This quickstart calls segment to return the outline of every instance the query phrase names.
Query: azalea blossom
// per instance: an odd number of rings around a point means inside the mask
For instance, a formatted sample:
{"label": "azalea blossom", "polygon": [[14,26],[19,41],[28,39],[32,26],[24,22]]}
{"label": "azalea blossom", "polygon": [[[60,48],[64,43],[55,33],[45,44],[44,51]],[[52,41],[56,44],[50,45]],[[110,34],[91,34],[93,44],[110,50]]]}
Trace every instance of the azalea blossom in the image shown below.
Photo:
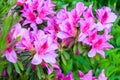
{"label": "azalea blossom", "polygon": [[28,29],[29,30],[25,29],[22,29],[21,32],[20,37],[21,35],[21,37],[20,41],[16,44],[16,48],[23,50],[32,50],[33,48],[32,39],[31,41],[30,34],[30,30]]}
{"label": "azalea blossom", "polygon": [[103,58],[105,58],[105,54],[103,50],[111,48],[113,48],[113,46],[112,45],[108,43],[106,37],[103,35],[101,35],[97,37],[92,44],[92,48],[91,49],[88,53],[89,58],[90,57],[93,57],[97,54],[95,53],[99,53]]}
{"label": "azalea blossom", "polygon": [[97,27],[99,31],[104,29],[104,28],[109,30],[110,32],[112,25],[112,21],[113,23],[116,19],[118,17],[114,14],[116,13],[111,12],[111,9],[108,7],[103,7],[103,8],[96,10],[96,12],[98,19],[98,24],[97,22],[98,27]]}
{"label": "azalea blossom", "polygon": [[45,61],[47,63],[56,63],[56,59],[54,59],[58,56],[57,55],[55,52],[56,49],[58,48],[56,43],[54,43],[54,39],[53,41],[52,37],[49,36],[42,33],[42,31],[41,31],[37,34],[43,34],[43,36],[38,36],[39,38],[34,41],[35,48],[36,52],[32,60],[32,64],[37,65],[41,63],[43,61]]}
{"label": "azalea blossom", "polygon": [[60,26],[60,30],[57,35],[60,39],[65,39],[70,37],[74,37],[76,34],[76,30],[72,23],[71,23],[69,19],[67,19],[61,24],[60,24],[59,28]]}
{"label": "azalea blossom", "polygon": [[44,21],[42,20],[46,20],[49,19],[48,14],[49,16],[52,15],[50,16],[54,15],[55,12],[53,10],[54,4],[50,1],[52,0],[47,0],[45,1],[41,0],[41,2],[40,0],[41,4],[40,3],[38,7],[37,10],[38,15],[36,20],[37,24],[40,24]]}
{"label": "azalea blossom", "polygon": [[83,5],[85,4],[81,2],[79,2],[77,3],[75,8],[78,15],[81,16],[84,12],[87,7]]}
{"label": "azalea blossom", "polygon": [[73,77],[73,76],[72,72],[69,72],[65,77],[64,75],[61,71],[60,68],[58,71],[57,69],[56,80],[74,80]]}
{"label": "azalea blossom", "polygon": [[102,70],[100,76],[99,74],[98,80],[107,80],[107,78],[104,73],[104,70]]}
{"label": "azalea blossom", "polygon": [[88,9],[86,9],[88,10],[84,12],[83,15],[85,19],[92,18],[92,19],[94,23],[94,16],[92,12],[92,5],[90,5]]}
{"label": "azalea blossom", "polygon": [[104,73],[104,71],[103,69],[98,77],[98,79],[94,76],[93,77],[92,70],[89,70],[89,72],[85,74],[79,70],[78,72],[80,79],[80,80],[107,80],[107,78]]}
{"label": "azalea blossom", "polygon": [[58,12],[56,16],[57,18],[57,23],[60,24],[65,20],[69,18],[69,15],[66,9],[66,6]]}
{"label": "azalea blossom", "polygon": [[25,3],[24,8],[22,11],[21,9],[22,15],[25,19],[26,18],[23,24],[24,25],[31,23],[36,23],[36,15],[32,8],[27,4],[26,5]]}
{"label": "azalea blossom", "polygon": [[72,72],[69,73],[63,78],[60,80],[74,80],[72,76]]}
{"label": "azalea blossom", "polygon": [[13,46],[9,46],[4,52],[3,50],[3,58],[5,56],[7,60],[13,63],[16,63],[17,61],[17,56],[15,50],[11,47]]}
{"label": "azalea blossom", "polygon": [[[6,47],[7,47],[4,51],[3,49],[3,53],[2,57],[6,57],[7,60],[13,63],[16,63],[17,61],[17,57],[16,53],[14,49],[14,47],[17,42],[15,39],[15,35],[16,37],[18,32],[17,31],[17,25],[18,25],[20,24],[15,24],[14,26],[7,35],[6,38]],[[20,27],[19,25],[18,27]]]}
{"label": "azalea blossom", "polygon": [[93,76],[92,75],[92,70],[91,70],[86,74],[82,73],[79,69],[78,73],[80,78],[80,80],[95,80],[97,79]]}
{"label": "azalea blossom", "polygon": [[94,30],[96,26],[95,23],[94,23],[92,18],[90,18],[86,20],[81,20],[80,23],[80,33],[78,39],[78,41],[83,41],[88,35],[90,33]]}

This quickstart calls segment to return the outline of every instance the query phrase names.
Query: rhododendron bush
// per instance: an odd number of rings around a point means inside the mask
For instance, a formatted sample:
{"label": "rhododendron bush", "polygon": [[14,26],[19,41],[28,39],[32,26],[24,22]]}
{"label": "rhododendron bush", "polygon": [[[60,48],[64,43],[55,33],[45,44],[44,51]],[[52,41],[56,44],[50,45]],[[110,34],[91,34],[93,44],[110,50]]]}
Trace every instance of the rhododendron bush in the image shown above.
{"label": "rhododendron bush", "polygon": [[117,14],[113,12],[112,11],[110,7],[104,6],[98,9],[93,9],[93,3],[88,6],[87,6],[82,2],[77,2],[73,8],[69,10],[67,9],[67,5],[64,5],[61,9],[57,10],[56,8],[56,4],[54,3],[50,0],[17,0],[17,1],[14,6],[11,7],[8,12],[0,31],[1,38],[2,46],[0,47],[1,51],[2,60],[4,60],[5,61],[3,71],[2,69],[1,79],[5,78],[7,80],[8,78],[11,80],[67,80],[109,80],[109,78],[111,74],[108,73],[112,71],[112,69],[107,71],[107,67],[105,67],[104,63],[107,62],[107,57],[108,57],[106,53],[114,48],[114,45],[113,45],[109,42],[111,38],[115,38],[114,37],[111,33],[112,28],[113,24],[117,18]]}

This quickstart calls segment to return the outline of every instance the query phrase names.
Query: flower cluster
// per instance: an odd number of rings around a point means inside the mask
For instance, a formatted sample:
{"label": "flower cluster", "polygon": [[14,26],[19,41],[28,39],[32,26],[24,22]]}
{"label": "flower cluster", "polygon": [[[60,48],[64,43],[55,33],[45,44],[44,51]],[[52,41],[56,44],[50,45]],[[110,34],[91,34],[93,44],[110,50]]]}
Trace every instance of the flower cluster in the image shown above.
{"label": "flower cluster", "polygon": [[92,70],[91,70],[86,74],[85,74],[80,71],[78,71],[78,72],[80,79],[80,80],[107,80],[107,77],[105,77],[104,71],[103,69],[98,77],[98,79],[95,78],[97,77],[93,76],[92,75]]}
{"label": "flower cluster", "polygon": [[[51,71],[46,63],[51,64],[53,68],[57,68],[58,69],[56,78],[58,80],[73,80],[72,73],[73,72],[68,73],[67,77],[63,75],[61,70],[58,70],[61,69],[57,66],[56,61],[57,56],[60,56],[56,52],[57,49],[61,49],[61,45],[62,45],[63,49],[65,45],[67,47],[72,44],[73,46],[76,42],[82,44],[81,48],[84,44],[90,47],[88,54],[89,57],[93,57],[98,53],[104,58],[105,58],[105,54],[104,50],[108,50],[109,48],[113,48],[113,46],[107,42],[113,37],[108,33],[111,31],[112,24],[115,20],[117,18],[115,14],[110,11],[112,10],[108,7],[104,7],[100,9],[96,10],[96,17],[93,15],[92,10],[92,5],[88,6],[90,7],[85,6],[82,2],[78,2],[75,7],[75,8],[70,11],[67,11],[66,6],[58,12],[55,12],[53,9],[55,5],[50,1],[52,0],[18,0],[16,6],[19,6],[20,8],[21,19],[20,19],[19,23],[15,24],[10,31],[6,37],[6,44],[10,44],[3,52],[3,56],[5,56],[7,60],[13,63],[17,63],[17,54],[15,53],[23,54],[20,52],[29,51],[31,54],[31,59],[32,57],[31,63],[34,65],[38,65],[40,64],[45,67],[48,68],[48,73],[51,73],[52,69]],[[81,80],[97,80],[95,79],[97,78],[92,76],[92,71],[90,70],[87,74],[83,74],[80,70],[79,72],[79,76]],[[104,70],[103,69],[100,75],[99,74],[98,80],[107,80],[107,79],[104,74]],[[82,51],[77,50],[75,51],[80,53]],[[18,40],[16,39],[21,38]],[[44,27],[41,26],[45,25],[44,26]]]}

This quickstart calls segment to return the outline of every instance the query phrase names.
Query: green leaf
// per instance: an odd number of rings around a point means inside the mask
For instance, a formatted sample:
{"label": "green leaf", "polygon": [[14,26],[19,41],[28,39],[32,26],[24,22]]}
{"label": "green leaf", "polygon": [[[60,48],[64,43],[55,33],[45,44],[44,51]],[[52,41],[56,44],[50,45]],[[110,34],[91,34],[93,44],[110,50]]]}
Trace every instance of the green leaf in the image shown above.
{"label": "green leaf", "polygon": [[41,80],[42,78],[41,71],[40,67],[41,69],[40,65],[38,65],[36,66],[37,74],[38,78]]}
{"label": "green leaf", "polygon": [[61,64],[62,66],[62,68],[65,73],[66,74],[72,70],[73,68],[73,60],[72,59],[68,61],[67,65]]}
{"label": "green leaf", "polygon": [[118,37],[116,41],[117,46],[120,46],[120,37]]}
{"label": "green leaf", "polygon": [[26,71],[26,74],[29,75],[31,70],[32,64],[29,64],[29,65]]}
{"label": "green leaf", "polygon": [[16,72],[20,74],[20,70],[16,62],[14,65]]}
{"label": "green leaf", "polygon": [[18,62],[17,61],[18,65],[23,72],[24,70],[23,63],[19,61]]}
{"label": "green leaf", "polygon": [[63,55],[67,61],[68,60],[70,59],[70,56],[67,52],[63,51]]}
{"label": "green leaf", "polygon": [[8,75],[11,75],[12,71],[12,65],[13,64],[9,63],[7,69]]}
{"label": "green leaf", "polygon": [[67,65],[66,59],[65,58],[61,52],[61,59],[64,65]]}

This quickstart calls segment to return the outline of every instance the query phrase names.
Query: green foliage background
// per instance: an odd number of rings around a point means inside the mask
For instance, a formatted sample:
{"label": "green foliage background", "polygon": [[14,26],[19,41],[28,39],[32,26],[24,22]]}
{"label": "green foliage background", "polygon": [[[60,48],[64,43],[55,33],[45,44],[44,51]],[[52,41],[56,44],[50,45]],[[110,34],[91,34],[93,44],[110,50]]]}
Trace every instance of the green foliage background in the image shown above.
{"label": "green foliage background", "polygon": [[[55,9],[58,11],[65,5],[67,5],[67,9],[70,10],[73,8],[76,3],[80,1],[80,2],[84,2],[85,5],[88,6],[91,4],[93,4],[93,11],[96,9],[100,8],[103,6],[108,6],[113,10],[111,11],[115,12],[118,17],[114,24],[112,28],[111,34],[113,35],[113,40],[112,38],[109,42],[114,46],[114,49],[111,49],[107,51],[105,51],[106,53],[106,58],[104,59],[98,55],[97,55],[93,58],[89,58],[86,56],[84,56],[85,52],[81,56],[73,55],[72,56],[72,57],[69,55],[73,54],[66,50],[65,50],[61,53],[61,67],[64,73],[66,74],[71,71],[75,74],[74,75],[75,80],[79,80],[78,75],[76,75],[78,70],[80,70],[86,73],[91,69],[93,70],[94,75],[98,76],[103,68],[104,70],[105,68],[105,73],[109,80],[120,80],[120,0],[52,0],[56,5]],[[6,18],[6,16],[10,8],[15,4],[16,0],[0,0],[0,29],[3,31],[1,35],[0,36],[0,56],[2,55],[2,53],[1,51],[6,47],[5,42],[5,37],[13,23],[13,18],[12,14],[11,16]],[[24,66],[21,61],[19,61],[15,64],[12,64],[6,61],[2,58],[0,57],[0,75],[3,70],[4,69],[6,68],[5,65],[7,63],[9,67],[7,69],[9,75],[9,79],[12,80],[13,80],[18,73],[20,77],[20,79],[18,80],[24,80],[30,79],[27,77],[30,77],[32,79],[36,78],[35,72],[29,72],[31,71],[30,69],[31,65],[30,64],[27,68],[25,67]],[[37,70],[38,79],[35,80],[37,80],[41,78],[41,76],[39,76],[41,71],[39,68],[40,66],[39,67],[38,65]],[[53,76],[53,74],[52,73],[49,77]],[[73,49],[72,53],[74,51],[74,47]],[[0,76],[0,77],[2,80],[3,78]],[[3,79],[7,80],[7,78],[5,78]],[[22,58],[18,59],[21,60],[21,59]],[[16,18],[15,20],[17,20]],[[3,26],[4,24],[4,28]],[[12,70],[13,68],[13,72]],[[15,75],[13,75],[14,73]],[[14,78],[12,77],[14,76]]]}

